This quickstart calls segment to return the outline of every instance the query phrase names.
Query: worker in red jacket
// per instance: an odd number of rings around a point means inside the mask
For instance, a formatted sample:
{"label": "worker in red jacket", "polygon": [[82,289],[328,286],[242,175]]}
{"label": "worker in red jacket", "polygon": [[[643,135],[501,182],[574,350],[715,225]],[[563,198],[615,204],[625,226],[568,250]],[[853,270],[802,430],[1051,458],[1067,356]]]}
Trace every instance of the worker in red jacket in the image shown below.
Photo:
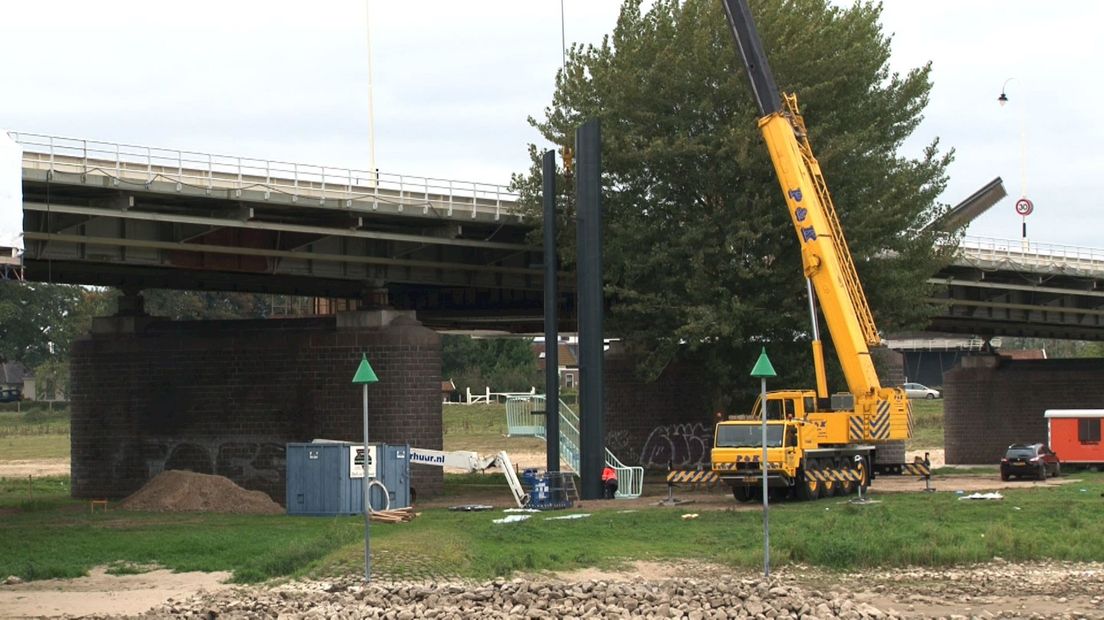
{"label": "worker in red jacket", "polygon": [[608,465],[603,469],[602,476],[602,480],[604,488],[604,499],[614,499],[618,488],[618,482],[617,475],[614,469]]}

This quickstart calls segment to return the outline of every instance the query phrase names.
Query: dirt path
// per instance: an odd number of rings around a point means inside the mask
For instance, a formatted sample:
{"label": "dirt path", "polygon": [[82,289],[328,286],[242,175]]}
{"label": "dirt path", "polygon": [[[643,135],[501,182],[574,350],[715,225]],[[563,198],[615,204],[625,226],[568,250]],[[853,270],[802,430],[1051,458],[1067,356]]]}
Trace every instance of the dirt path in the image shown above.
{"label": "dirt path", "polygon": [[107,575],[103,566],[90,571],[90,576],[74,579],[55,579],[11,585],[0,585],[0,618],[46,617],[96,615],[138,615],[163,604],[170,599],[181,599],[202,593],[219,591],[231,587],[223,582],[231,576],[225,572],[206,573],[200,572],[176,573],[162,569],[136,575]]}
{"label": "dirt path", "polygon": [[70,474],[70,458],[65,458],[53,459],[17,460],[0,460],[0,478],[24,478],[28,476],[40,477],[51,476],[65,476]]}

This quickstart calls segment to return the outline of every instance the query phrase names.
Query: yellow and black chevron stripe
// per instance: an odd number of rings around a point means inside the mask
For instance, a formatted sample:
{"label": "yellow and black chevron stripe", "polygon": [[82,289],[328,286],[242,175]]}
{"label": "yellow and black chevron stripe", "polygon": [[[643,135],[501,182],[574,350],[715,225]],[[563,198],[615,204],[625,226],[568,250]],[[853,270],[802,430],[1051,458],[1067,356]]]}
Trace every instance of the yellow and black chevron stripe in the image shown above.
{"label": "yellow and black chevron stripe", "polygon": [[890,435],[890,411],[891,405],[889,401],[883,401],[878,404],[878,411],[871,424],[871,438],[881,440],[887,440]]}
{"label": "yellow and black chevron stripe", "polygon": [[720,482],[720,477],[712,471],[706,470],[697,470],[681,471],[675,470],[668,472],[667,479],[667,484],[703,484],[712,485]]}
{"label": "yellow and black chevron stripe", "polygon": [[806,477],[823,482],[830,482],[837,481],[841,482],[848,481],[859,482],[862,478],[861,473],[856,470],[848,469],[822,468],[824,469],[810,469],[805,472]]}
{"label": "yellow and black chevron stripe", "polygon": [[859,416],[851,416],[849,419],[849,438],[853,441],[858,441],[863,439],[863,419]]}
{"label": "yellow and black chevron stripe", "polygon": [[930,466],[923,463],[904,463],[902,473],[905,475],[926,476],[930,476],[931,474]]}
{"label": "yellow and black chevron stripe", "polygon": [[908,427],[908,435],[911,439],[915,434],[913,414],[911,404],[907,400],[905,401],[906,407]]}

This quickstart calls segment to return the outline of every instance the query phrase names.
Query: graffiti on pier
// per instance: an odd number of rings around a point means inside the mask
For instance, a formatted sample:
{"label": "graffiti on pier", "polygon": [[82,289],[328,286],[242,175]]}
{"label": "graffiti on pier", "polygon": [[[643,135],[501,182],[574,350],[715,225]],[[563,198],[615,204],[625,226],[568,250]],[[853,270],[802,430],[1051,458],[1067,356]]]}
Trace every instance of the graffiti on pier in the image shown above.
{"label": "graffiti on pier", "polygon": [[652,431],[644,445],[639,461],[643,467],[667,467],[669,463],[673,467],[684,467],[702,465],[709,465],[711,448],[713,440],[713,428],[700,423],[678,424],[659,426]]}

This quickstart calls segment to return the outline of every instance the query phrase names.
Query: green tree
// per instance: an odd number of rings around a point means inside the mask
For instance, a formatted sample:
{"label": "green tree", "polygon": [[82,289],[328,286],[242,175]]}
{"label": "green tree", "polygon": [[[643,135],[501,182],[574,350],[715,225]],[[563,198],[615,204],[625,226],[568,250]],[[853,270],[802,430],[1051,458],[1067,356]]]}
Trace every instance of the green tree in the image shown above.
{"label": "green tree", "polygon": [[470,387],[474,390],[489,386],[496,391],[516,391],[527,390],[532,386],[541,385],[537,364],[529,339],[507,338],[486,338],[478,339],[460,335],[444,335],[442,339],[442,377],[454,379],[459,390]]}
{"label": "green tree", "polygon": [[145,313],[155,316],[161,316],[177,320],[236,319],[263,318],[270,313],[269,305],[262,295],[248,293],[170,290],[164,289],[148,289],[142,291]]}
{"label": "green tree", "polygon": [[[642,373],[653,378],[676,356],[696,356],[721,395],[754,388],[745,376],[765,343],[786,384],[811,385],[812,371],[808,356],[809,321],[798,244],[755,119],[759,115],[739,56],[718,0],[659,0],[645,13],[639,0],[624,3],[616,28],[599,46],[573,46],[542,120],[529,119],[547,141],[569,144],[581,122],[596,118],[602,125],[605,291],[609,307],[607,328],[643,359]],[[784,91],[799,93],[811,140],[837,206],[860,276],[883,332],[925,322],[926,280],[947,256],[936,248],[934,234],[914,232],[947,208],[935,201],[944,188],[950,155],[941,155],[934,141],[917,160],[899,156],[898,149],[919,123],[931,87],[928,65],[900,75],[889,70],[890,45],[878,22],[881,7],[864,1],[843,9],[822,0],[761,0],[752,7],[776,80]],[[512,181],[535,216],[540,208],[540,164],[538,150],[531,145],[532,169]],[[574,225],[560,225],[559,245],[566,267],[573,267]],[[564,224],[573,217],[573,187],[569,178],[561,179]]]}
{"label": "green tree", "polygon": [[110,289],[99,289],[63,284],[2,282],[0,286],[0,361],[17,361],[32,369],[48,362],[63,362],[67,360],[72,341],[89,330],[92,317],[110,314],[114,309],[113,299],[116,293]]}
{"label": "green tree", "polygon": [[26,368],[34,368],[63,351],[67,352],[72,330],[68,328],[67,320],[73,313],[81,298],[81,288],[77,286],[36,283],[22,283],[6,281],[0,283],[0,361],[20,361]]}

